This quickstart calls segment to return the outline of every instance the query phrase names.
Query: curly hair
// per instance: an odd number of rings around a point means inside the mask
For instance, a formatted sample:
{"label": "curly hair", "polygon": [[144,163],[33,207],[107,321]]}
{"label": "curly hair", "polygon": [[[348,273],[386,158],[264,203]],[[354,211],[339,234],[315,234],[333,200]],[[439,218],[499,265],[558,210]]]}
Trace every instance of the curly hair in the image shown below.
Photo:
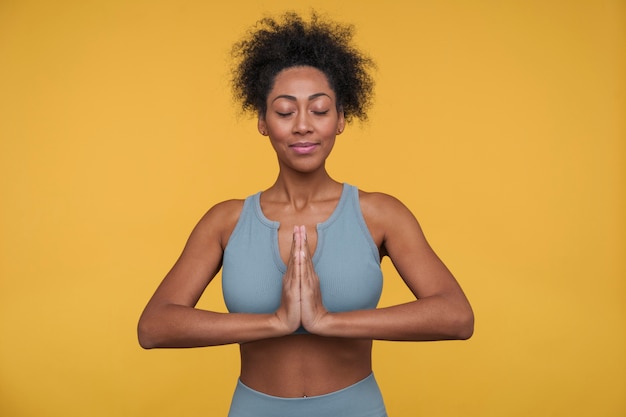
{"label": "curly hair", "polygon": [[287,12],[278,19],[266,17],[258,21],[245,38],[233,46],[232,53],[234,64],[232,75],[232,86],[235,99],[240,103],[244,112],[254,112],[261,116],[265,115],[267,108],[266,100],[277,74],[284,69],[297,66],[310,66],[318,69],[326,75],[330,86],[336,94],[338,109],[342,109],[347,122],[355,118],[363,121],[367,120],[367,111],[372,101],[374,83],[369,71],[375,67],[374,61],[351,45],[355,27],[322,19],[317,13],[312,12],[310,21],[306,22],[294,12]]}

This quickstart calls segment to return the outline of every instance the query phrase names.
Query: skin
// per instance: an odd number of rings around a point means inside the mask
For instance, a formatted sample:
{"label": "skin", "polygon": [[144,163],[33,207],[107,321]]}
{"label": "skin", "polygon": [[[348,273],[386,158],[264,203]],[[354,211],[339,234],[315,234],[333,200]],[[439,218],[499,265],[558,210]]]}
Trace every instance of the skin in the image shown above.
{"label": "skin", "polygon": [[[276,312],[265,314],[219,313],[194,308],[198,299],[221,267],[222,255],[243,207],[243,200],[229,200],[212,207],[194,229],[180,257],[158,288],[143,312],[138,325],[139,342],[143,348],[210,346],[240,342],[242,382],[255,390],[281,397],[314,396],[336,391],[361,380],[371,373],[371,349],[373,339],[419,341],[469,338],[473,332],[473,314],[469,303],[454,277],[429,246],[415,217],[400,201],[386,194],[359,191],[360,205],[368,228],[381,256],[389,256],[401,277],[415,296],[415,300],[404,304],[371,310],[331,313],[324,308],[319,287],[319,280],[311,260],[317,244],[316,224],[325,221],[335,209],[341,195],[342,184],[332,179],[326,170],[325,162],[345,124],[343,113],[338,109],[335,95],[323,73],[312,67],[292,67],[279,73],[267,98],[267,112],[259,117],[258,128],[261,134],[267,136],[276,153],[279,169],[277,181],[261,195],[261,206],[266,218],[280,222],[278,237],[281,256],[288,267],[284,276],[281,304]],[[301,324],[310,334],[292,335]]]}

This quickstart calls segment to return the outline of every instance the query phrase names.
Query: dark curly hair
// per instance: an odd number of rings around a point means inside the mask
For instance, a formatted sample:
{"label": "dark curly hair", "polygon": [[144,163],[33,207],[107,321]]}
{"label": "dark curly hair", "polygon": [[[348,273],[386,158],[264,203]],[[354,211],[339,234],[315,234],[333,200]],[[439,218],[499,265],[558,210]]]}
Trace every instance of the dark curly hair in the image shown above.
{"label": "dark curly hair", "polygon": [[372,101],[374,83],[369,71],[375,67],[374,62],[351,44],[355,27],[322,19],[317,13],[312,12],[310,21],[306,22],[294,12],[287,12],[278,19],[266,17],[258,21],[245,38],[233,46],[232,53],[235,62],[232,74],[232,86],[235,99],[240,102],[244,112],[255,112],[259,115],[265,115],[267,96],[272,88],[276,75],[283,69],[298,66],[310,66],[318,69],[324,73],[337,97],[338,108],[343,110],[346,120],[351,121],[354,117],[362,121],[367,120],[367,111]]}

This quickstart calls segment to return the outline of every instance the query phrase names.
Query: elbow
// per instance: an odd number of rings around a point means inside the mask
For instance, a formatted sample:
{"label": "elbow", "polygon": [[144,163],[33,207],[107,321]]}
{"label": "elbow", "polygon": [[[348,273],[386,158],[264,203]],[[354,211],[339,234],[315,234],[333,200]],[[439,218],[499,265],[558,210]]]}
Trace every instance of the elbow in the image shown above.
{"label": "elbow", "polygon": [[158,347],[156,340],[156,328],[150,322],[146,317],[142,317],[139,321],[137,329],[137,334],[139,345],[144,349],[150,349]]}
{"label": "elbow", "polygon": [[474,332],[474,315],[472,310],[469,306],[466,308],[459,312],[455,320],[454,331],[454,339],[461,340],[467,340],[471,338]]}
{"label": "elbow", "polygon": [[148,337],[140,332],[138,332],[138,340],[140,347],[147,350],[152,349],[157,346],[154,345],[156,344],[151,343],[151,342]]}

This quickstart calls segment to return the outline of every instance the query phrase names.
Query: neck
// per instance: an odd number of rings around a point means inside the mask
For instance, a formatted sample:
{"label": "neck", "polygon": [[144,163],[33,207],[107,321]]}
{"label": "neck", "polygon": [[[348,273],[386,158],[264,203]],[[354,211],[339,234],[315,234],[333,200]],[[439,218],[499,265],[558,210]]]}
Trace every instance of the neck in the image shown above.
{"label": "neck", "polygon": [[308,202],[322,199],[323,200],[333,197],[341,187],[341,184],[330,177],[326,170],[320,170],[319,172],[303,174],[302,173],[286,175],[283,171],[280,172],[276,181],[269,189],[265,191],[266,197],[298,206],[306,205]]}

